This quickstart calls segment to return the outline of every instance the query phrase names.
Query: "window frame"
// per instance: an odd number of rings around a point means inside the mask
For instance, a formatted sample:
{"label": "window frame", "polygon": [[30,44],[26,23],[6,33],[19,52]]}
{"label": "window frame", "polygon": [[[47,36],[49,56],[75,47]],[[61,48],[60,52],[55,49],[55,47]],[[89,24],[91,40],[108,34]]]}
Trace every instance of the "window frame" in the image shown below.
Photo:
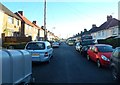
{"label": "window frame", "polygon": [[14,24],[14,18],[12,16],[8,16],[8,21],[10,24]]}
{"label": "window frame", "polygon": [[[27,50],[45,50],[46,49],[45,44],[46,43],[36,42],[32,42],[30,43],[28,43],[26,47]],[[38,49],[38,46],[37,49],[32,48],[28,49],[28,46],[31,44],[31,47],[34,43],[37,47],[38,43],[40,43],[44,45],[44,48]],[[35,47],[35,46],[34,45],[34,47]]]}

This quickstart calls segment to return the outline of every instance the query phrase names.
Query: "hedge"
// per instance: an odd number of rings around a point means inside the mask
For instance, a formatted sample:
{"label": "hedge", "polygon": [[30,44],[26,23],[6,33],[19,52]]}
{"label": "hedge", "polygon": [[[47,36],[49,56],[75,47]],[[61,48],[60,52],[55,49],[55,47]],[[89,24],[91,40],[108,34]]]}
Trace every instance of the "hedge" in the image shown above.
{"label": "hedge", "polygon": [[102,39],[98,40],[98,43],[101,44],[108,44],[113,46],[113,48],[118,47],[120,47],[120,38],[109,38],[107,39]]}

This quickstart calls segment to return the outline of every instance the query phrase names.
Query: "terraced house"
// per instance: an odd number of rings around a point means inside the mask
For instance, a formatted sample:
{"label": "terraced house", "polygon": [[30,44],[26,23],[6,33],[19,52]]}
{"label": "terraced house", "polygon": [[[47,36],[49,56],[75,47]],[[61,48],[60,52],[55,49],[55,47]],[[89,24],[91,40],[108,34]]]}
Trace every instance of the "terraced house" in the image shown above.
{"label": "terraced house", "polygon": [[55,39],[55,37],[53,33],[49,31],[47,32],[48,40],[53,41],[51,40]]}
{"label": "terraced house", "polygon": [[37,21],[33,21],[32,23],[38,28],[35,28],[39,30],[38,31],[37,40],[43,40],[44,38],[44,29],[40,27],[37,25]]}
{"label": "terraced house", "polygon": [[[0,30],[0,34],[3,34],[6,35],[3,37],[17,37],[15,38],[20,37],[26,37],[31,36],[31,37],[33,41],[36,40],[44,40],[44,30],[45,32],[44,28],[38,26],[36,22],[36,21],[31,22],[30,20],[25,17],[23,11],[19,11],[15,13],[14,13],[11,11],[1,3],[0,4],[0,17],[1,21],[0,23],[0,27],[2,30],[1,32]],[[48,39],[51,40],[53,39],[51,38],[56,38],[54,34],[49,31],[47,31],[48,35]],[[0,35],[0,40],[1,42],[2,40],[2,36]],[[1,44],[3,42],[0,43]]]}
{"label": "terraced house", "polygon": [[19,11],[15,13],[18,17],[22,19],[21,23],[21,27],[20,34],[22,36],[27,36],[25,37],[31,36],[32,38],[32,40],[36,40],[36,39],[38,35],[38,29],[40,28],[37,27],[23,15],[23,11]]}
{"label": "terraced house", "polygon": [[[2,30],[0,30],[0,47],[2,47],[2,36],[1,33],[2,35]],[[3,19],[3,14],[4,14],[2,10],[1,9],[1,5],[0,8],[0,16],[1,14],[0,19],[4,20]],[[2,28],[3,21],[1,21],[0,24],[0,28]]]}
{"label": "terraced house", "polygon": [[102,24],[98,27],[94,24],[93,24],[91,29],[89,31],[95,40],[101,39],[105,39],[110,37],[119,36],[120,34],[120,21],[114,18],[110,15],[111,16],[107,16],[107,21]]}
{"label": "terraced house", "polygon": [[20,36],[20,32],[19,32],[21,28],[21,19],[7,8],[3,5],[0,3],[0,15],[1,13],[0,17],[1,21],[1,25],[0,28],[2,28],[2,32],[0,33],[5,33],[5,36]]}

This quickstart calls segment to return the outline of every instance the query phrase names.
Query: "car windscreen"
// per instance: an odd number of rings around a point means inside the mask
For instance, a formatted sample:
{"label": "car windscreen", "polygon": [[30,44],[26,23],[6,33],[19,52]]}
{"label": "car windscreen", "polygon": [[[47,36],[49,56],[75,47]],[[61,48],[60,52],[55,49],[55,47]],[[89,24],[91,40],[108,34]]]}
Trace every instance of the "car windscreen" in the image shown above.
{"label": "car windscreen", "polygon": [[45,44],[40,42],[37,42],[33,43],[29,43],[26,48],[28,50],[44,50],[45,48]]}
{"label": "car windscreen", "polygon": [[97,46],[99,52],[112,52],[113,50],[112,46]]}

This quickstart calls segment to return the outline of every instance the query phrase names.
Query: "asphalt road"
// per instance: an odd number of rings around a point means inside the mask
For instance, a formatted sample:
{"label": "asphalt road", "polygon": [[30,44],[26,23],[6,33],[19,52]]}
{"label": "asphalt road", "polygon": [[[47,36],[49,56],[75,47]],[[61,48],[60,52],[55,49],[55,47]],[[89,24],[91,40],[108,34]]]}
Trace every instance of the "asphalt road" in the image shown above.
{"label": "asphalt road", "polygon": [[34,63],[33,66],[33,76],[35,79],[35,83],[115,83],[115,81],[113,80],[111,72],[109,68],[98,68],[96,64],[97,63],[95,63],[91,61],[87,61],[87,59],[83,56],[81,56],[79,52],[76,51],[74,46],[69,46],[63,43],[59,48],[54,48],[54,55],[51,59],[51,62],[49,63]]}

